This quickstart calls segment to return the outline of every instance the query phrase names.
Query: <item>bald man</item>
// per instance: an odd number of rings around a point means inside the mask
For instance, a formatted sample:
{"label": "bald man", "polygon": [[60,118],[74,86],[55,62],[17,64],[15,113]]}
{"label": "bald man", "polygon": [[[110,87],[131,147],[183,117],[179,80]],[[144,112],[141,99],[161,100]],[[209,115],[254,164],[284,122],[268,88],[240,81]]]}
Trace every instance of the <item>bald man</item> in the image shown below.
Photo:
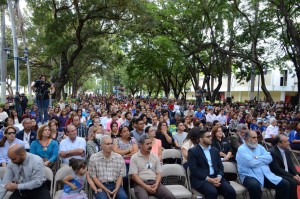
{"label": "bald man", "polygon": [[2,186],[0,186],[0,198],[4,197],[7,191],[12,191],[13,193],[9,199],[39,199],[41,198],[46,199],[50,199],[50,195],[49,191],[44,183],[46,180],[43,160],[39,156],[29,153],[27,153],[23,145],[15,144],[10,147],[8,151],[8,156],[11,160],[6,169],[4,177],[2,182]]}

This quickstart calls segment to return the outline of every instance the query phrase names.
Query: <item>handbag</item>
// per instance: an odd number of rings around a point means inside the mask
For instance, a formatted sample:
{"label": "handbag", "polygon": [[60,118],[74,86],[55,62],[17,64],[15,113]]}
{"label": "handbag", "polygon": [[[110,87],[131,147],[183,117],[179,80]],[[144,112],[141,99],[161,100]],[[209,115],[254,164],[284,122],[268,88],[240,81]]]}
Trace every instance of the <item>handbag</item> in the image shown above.
{"label": "handbag", "polygon": [[[73,179],[69,182],[73,184],[78,188],[81,188],[81,186],[80,182],[76,181],[78,180]],[[65,184],[63,189],[65,193],[69,193],[72,189],[69,185]]]}

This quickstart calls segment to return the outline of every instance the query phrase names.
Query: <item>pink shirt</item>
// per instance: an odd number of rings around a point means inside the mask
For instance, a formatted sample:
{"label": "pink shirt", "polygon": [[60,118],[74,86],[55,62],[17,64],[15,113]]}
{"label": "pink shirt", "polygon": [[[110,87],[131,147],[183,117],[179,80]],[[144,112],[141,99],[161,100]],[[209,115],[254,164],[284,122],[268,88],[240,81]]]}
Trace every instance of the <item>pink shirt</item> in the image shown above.
{"label": "pink shirt", "polygon": [[155,142],[156,143],[152,143],[152,148],[151,152],[157,155],[158,157],[159,155],[159,148],[161,148],[162,144],[161,140],[154,138]]}

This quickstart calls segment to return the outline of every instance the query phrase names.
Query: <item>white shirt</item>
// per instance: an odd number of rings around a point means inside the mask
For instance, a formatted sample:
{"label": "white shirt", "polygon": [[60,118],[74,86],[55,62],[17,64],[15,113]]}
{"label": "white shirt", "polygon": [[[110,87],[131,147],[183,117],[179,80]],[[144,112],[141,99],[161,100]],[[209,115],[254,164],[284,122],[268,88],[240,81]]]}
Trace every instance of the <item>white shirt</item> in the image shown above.
{"label": "white shirt", "polygon": [[25,149],[30,149],[30,142],[29,144],[30,139],[30,135],[31,131],[27,134],[24,130],[23,142],[24,140],[25,145]]}
{"label": "white shirt", "polygon": [[107,129],[107,123],[112,120],[112,118],[104,117],[103,117],[100,122],[101,122],[102,125],[105,130]]}
{"label": "white shirt", "polygon": [[216,115],[214,114],[208,113],[206,116],[206,122],[210,122],[213,123],[214,120],[216,120]]}
{"label": "white shirt", "polygon": [[265,139],[268,138],[272,138],[271,135],[272,135],[276,136],[279,132],[279,130],[278,126],[275,126],[275,127],[270,124],[267,128],[266,130]]}
{"label": "white shirt", "polygon": [[[82,150],[86,151],[86,143],[85,139],[80,137],[76,137],[75,141],[71,142],[73,141],[69,137],[67,138],[62,140],[59,146],[59,152],[65,152],[76,149],[84,149]],[[67,158],[62,158],[62,162],[65,163],[69,163],[69,160],[70,158],[83,159],[85,160],[86,157],[85,156],[83,157],[79,155],[78,155]]]}
{"label": "white shirt", "polygon": [[4,121],[8,116],[8,114],[4,111],[0,113],[0,122],[1,120]]}
{"label": "white shirt", "polygon": [[226,125],[227,121],[227,119],[225,115],[223,115],[219,114],[216,118],[216,120],[218,120],[221,124],[222,125]]}

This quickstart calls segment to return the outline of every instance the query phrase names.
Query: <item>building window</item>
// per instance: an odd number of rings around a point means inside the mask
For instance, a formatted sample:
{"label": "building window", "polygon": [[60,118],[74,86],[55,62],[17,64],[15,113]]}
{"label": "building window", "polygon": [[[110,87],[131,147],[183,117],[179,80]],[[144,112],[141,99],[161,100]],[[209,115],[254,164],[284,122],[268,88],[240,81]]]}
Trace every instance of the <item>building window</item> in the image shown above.
{"label": "building window", "polygon": [[280,86],[287,86],[287,79],[288,71],[287,70],[283,70],[280,78]]}

